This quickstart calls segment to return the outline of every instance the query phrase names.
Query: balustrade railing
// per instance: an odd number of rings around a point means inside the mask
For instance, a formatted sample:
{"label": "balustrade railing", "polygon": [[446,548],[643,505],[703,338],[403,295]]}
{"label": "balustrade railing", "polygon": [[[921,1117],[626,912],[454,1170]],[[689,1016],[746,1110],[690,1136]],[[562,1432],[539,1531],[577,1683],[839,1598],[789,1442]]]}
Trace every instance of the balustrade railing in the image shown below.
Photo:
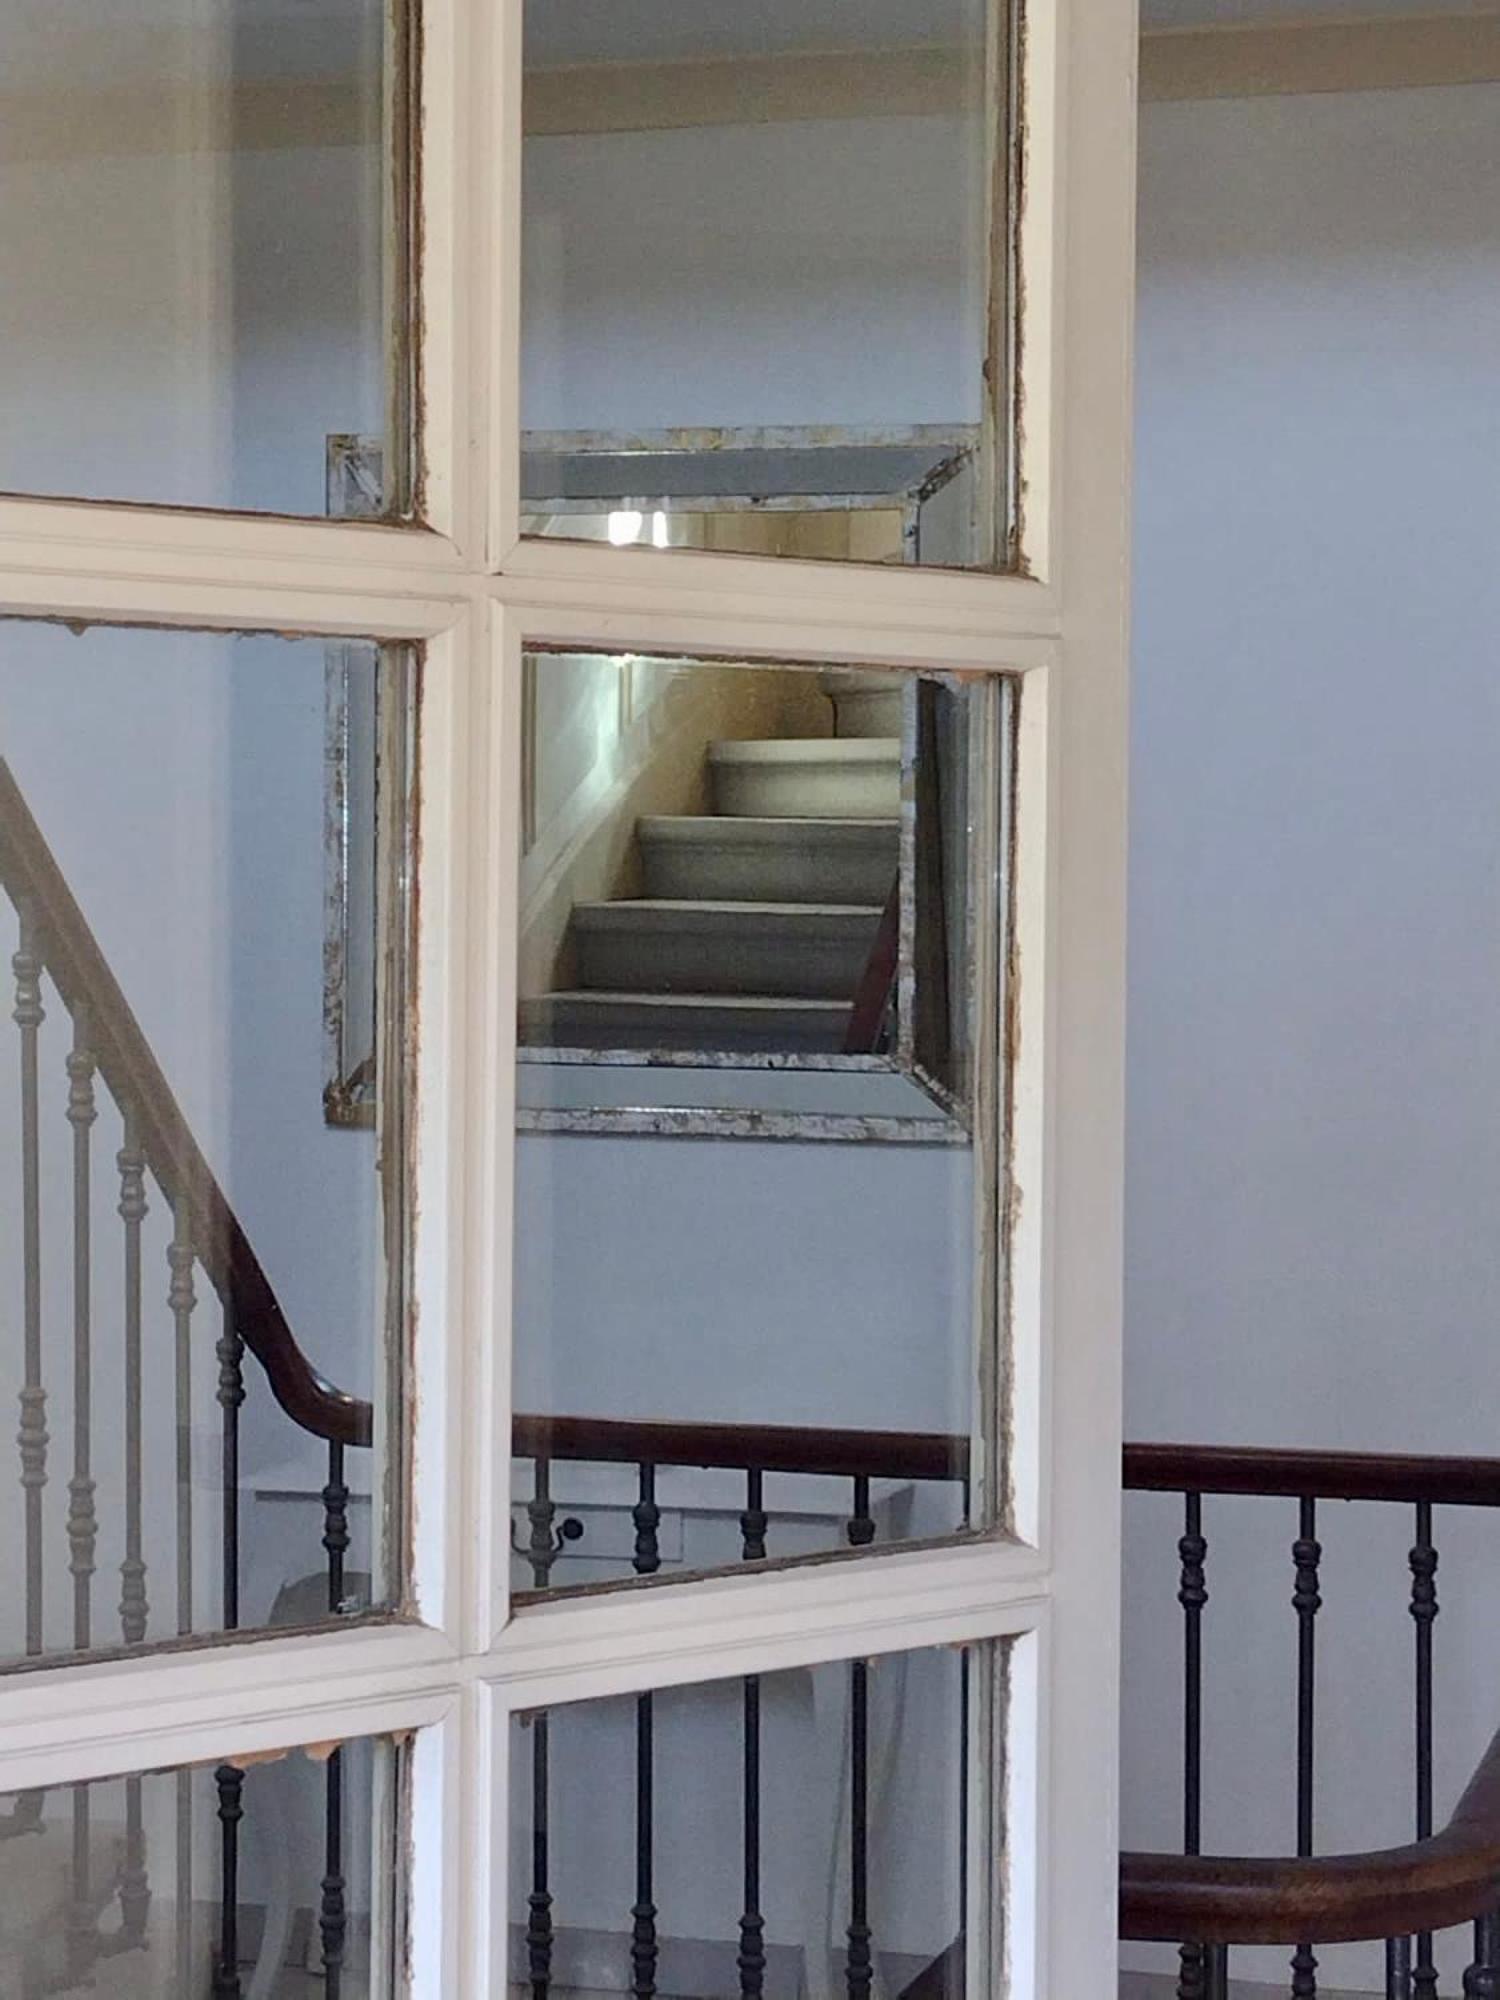
{"label": "balustrade railing", "polygon": [[[1500,1993],[1500,1735],[1492,1743],[1446,1828],[1434,1834],[1433,1626],[1438,1612],[1435,1510],[1441,1506],[1500,1508],[1500,1459],[1142,1444],[1125,1448],[1126,1490],[1178,1493],[1184,1500],[1184,1531],[1178,1545],[1183,1664],[1182,1855],[1128,1854],[1122,1858],[1121,1934],[1125,1939],[1177,1943],[1181,1954],[1178,2000],[1226,2000],[1232,1945],[1291,1946],[1290,1989],[1293,2000],[1311,2000],[1318,1992],[1316,1946],[1338,1943],[1385,1943],[1386,2000],[1436,2000],[1440,1978],[1433,1954],[1434,1932],[1459,1924],[1474,1924],[1473,1957],[1462,1975],[1464,2000],[1494,2000]],[[1407,1507],[1412,1515],[1408,1605],[1413,1622],[1412,1684],[1414,1841],[1409,1846],[1364,1854],[1315,1855],[1317,1622],[1322,1605],[1323,1551],[1318,1539],[1318,1505],[1331,1501]],[[1295,1854],[1284,1858],[1202,1856],[1203,1680],[1210,1543],[1207,1502],[1229,1494],[1294,1504],[1290,1602],[1297,1622]]]}
{"label": "balustrade railing", "polygon": [[[39,1660],[48,1645],[47,1606],[54,1589],[71,1596],[70,1643],[78,1653],[189,1636],[206,1628],[199,1608],[214,1599],[211,1630],[241,1627],[240,1435],[248,1351],[285,1415],[328,1448],[323,1537],[329,1615],[345,1610],[344,1559],[349,1545],[344,1450],[371,1444],[371,1407],[322,1380],[297,1344],[271,1285],[187,1124],[168,1082],[7,765],[0,760],[0,883],[16,914],[13,1017],[19,1040],[19,1172],[22,1351],[18,1440],[23,1528],[22,1642],[26,1658]],[[43,1024],[58,1005],[70,1022],[57,1103],[70,1134],[71,1325],[65,1575],[54,1572],[49,1543],[49,1351],[44,1339],[44,1189],[49,1183],[45,1113],[52,1087],[43,1068]],[[71,1789],[71,1863],[65,1985],[36,1973],[26,2000],[89,1983],[100,1960],[147,1946],[151,1903],[142,1779],[125,1781],[123,1841],[108,1895],[96,1877],[89,1788]],[[219,1305],[216,1400],[220,1423],[219,1562],[207,1583],[199,1574],[193,1435],[200,1272]],[[220,1839],[219,1930],[211,1990],[218,2000],[242,2000],[237,1881],[243,1774],[227,1764],[217,1774]],[[319,1913],[325,1993],[338,2000],[345,1941],[342,1755],[336,1750],[326,1764],[326,1860]],[[95,1129],[106,1100],[118,1130],[119,1308],[98,1309]],[[102,1526],[98,1464],[102,1424],[117,1443],[121,1508],[117,1641],[107,1634],[95,1599]],[[174,1500],[165,1550],[154,1545],[147,1507],[147,1415],[162,1401],[172,1410]],[[178,1784],[174,1957],[179,1992],[191,1992],[193,1843],[185,1772]],[[165,1370],[156,1369],[144,1246],[158,1200],[169,1218],[166,1283],[160,1297],[173,1333]],[[47,1801],[33,1792],[0,1821],[0,1841],[43,1832]],[[103,1408],[96,1387],[103,1337],[118,1327],[120,1407]],[[119,1907],[113,1928],[100,1921],[111,1900]]]}

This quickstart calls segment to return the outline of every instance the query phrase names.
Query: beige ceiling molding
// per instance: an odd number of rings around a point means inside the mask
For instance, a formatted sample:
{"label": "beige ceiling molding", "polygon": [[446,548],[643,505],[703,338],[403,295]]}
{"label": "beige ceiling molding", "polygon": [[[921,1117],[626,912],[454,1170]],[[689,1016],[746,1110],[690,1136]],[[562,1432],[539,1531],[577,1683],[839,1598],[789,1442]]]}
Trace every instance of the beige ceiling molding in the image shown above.
{"label": "beige ceiling molding", "polygon": [[954,113],[963,107],[965,88],[976,94],[983,89],[984,66],[977,50],[923,46],[885,50],[790,52],[774,56],[592,64],[536,70],[527,75],[524,90],[524,123],[527,136],[552,136],[842,118]]}
{"label": "beige ceiling molding", "polygon": [[379,112],[366,91],[351,83],[336,81],[294,82],[192,90],[155,85],[86,92],[0,92],[0,163],[56,163],[85,158],[295,149],[377,143]]}
{"label": "beige ceiling molding", "polygon": [[1181,100],[1396,89],[1500,81],[1500,11],[1468,12],[1418,17],[1305,21],[1152,31],[1142,37],[1141,94],[1146,101]]}

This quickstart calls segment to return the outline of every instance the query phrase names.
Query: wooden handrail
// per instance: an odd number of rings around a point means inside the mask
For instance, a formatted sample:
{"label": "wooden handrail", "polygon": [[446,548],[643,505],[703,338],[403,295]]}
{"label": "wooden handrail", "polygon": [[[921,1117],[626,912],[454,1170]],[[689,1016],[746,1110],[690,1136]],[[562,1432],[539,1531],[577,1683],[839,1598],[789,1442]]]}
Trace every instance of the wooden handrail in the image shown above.
{"label": "wooden handrail", "polygon": [[959,1480],[968,1476],[969,1439],[957,1434],[845,1430],[757,1425],[618,1421],[583,1417],[524,1415],[513,1418],[512,1447],[515,1457],[602,1463],[644,1464],[859,1477]]}
{"label": "wooden handrail", "polygon": [[7,763],[0,758],[0,883],[18,909],[31,911],[41,932],[43,963],[69,1013],[87,1009],[91,1051],[112,1094],[138,1117],[143,1152],[169,1202],[186,1201],[192,1218],[194,1249],[245,1345],[263,1368],[278,1403],[297,1424],[323,1439],[350,1446],[369,1446],[374,1431],[371,1405],[330,1385],[313,1369],[293,1335],[273,1288],[189,1128],[173,1092]]}
{"label": "wooden handrail", "polygon": [[900,935],[900,877],[898,873],[887,896],[853,999],[843,1047],[844,1055],[875,1053],[897,979]]}
{"label": "wooden handrail", "polygon": [[1304,1858],[1197,1857],[1131,1852],[1121,1856],[1120,1936],[1128,1940],[1236,1944],[1310,1944],[1363,1941],[1435,1931],[1493,1913],[1500,1905],[1500,1734],[1496,1734],[1446,1827],[1434,1837],[1392,1849]]}
{"label": "wooden handrail", "polygon": [[1126,1490],[1281,1497],[1500,1506],[1500,1458],[1146,1443],[1125,1445],[1123,1465]]}

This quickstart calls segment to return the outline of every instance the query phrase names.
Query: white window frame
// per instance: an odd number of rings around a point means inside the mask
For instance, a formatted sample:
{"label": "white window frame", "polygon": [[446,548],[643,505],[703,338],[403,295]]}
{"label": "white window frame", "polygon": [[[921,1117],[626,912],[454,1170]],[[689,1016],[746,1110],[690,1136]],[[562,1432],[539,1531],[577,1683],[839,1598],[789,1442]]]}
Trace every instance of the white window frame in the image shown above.
{"label": "white window frame", "polygon": [[[364,1734],[413,1731],[413,1983],[418,2000],[504,1994],[506,1717],[517,1708],[904,1648],[993,1638],[1011,1641],[1003,1989],[1018,2000],[1107,1991],[1114,1976],[1117,1809],[1125,654],[1136,22],[1129,0],[1029,0],[1024,40],[1022,576],[896,571],[519,540],[520,0],[428,0],[424,8],[420,234],[427,529],[247,518],[112,505],[0,498],[0,614],[404,639],[424,645],[417,1131],[414,1622],[35,1671],[0,1681],[0,1792]],[[522,643],[1011,673],[1021,684],[1008,1274],[1005,1304],[1014,1537],[509,1609],[508,1561],[509,1322],[516,904]]]}

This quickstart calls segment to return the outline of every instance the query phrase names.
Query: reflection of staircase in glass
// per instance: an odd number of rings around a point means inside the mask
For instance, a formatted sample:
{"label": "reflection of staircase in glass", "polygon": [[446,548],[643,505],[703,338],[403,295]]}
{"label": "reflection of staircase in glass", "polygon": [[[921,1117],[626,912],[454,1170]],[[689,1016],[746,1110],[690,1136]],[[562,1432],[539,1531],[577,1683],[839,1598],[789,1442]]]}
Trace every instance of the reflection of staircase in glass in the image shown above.
{"label": "reflection of staircase in glass", "polygon": [[851,1014],[899,864],[901,779],[900,694],[884,676],[878,694],[856,684],[834,695],[841,733],[831,738],[720,742],[708,746],[710,814],[643,817],[635,826],[644,883],[641,897],[575,905],[568,928],[576,985],[524,1005],[525,1040],[563,1047],[834,1054],[843,1048]]}

